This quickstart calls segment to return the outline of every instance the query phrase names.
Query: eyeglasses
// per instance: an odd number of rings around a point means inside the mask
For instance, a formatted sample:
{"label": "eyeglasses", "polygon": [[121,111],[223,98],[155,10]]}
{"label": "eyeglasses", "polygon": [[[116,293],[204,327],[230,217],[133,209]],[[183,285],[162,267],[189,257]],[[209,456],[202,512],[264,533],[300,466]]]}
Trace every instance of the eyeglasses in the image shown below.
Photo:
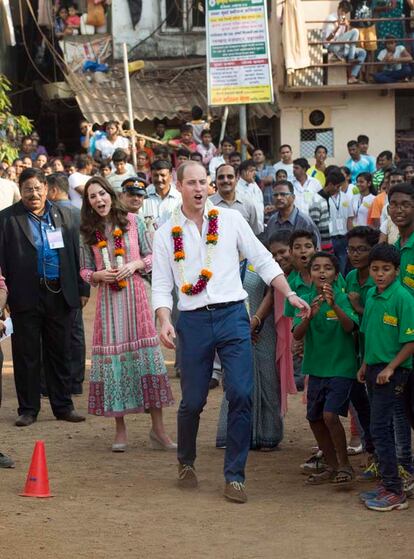
{"label": "eyeglasses", "polygon": [[273,197],[277,198],[278,197],[285,197],[292,196],[292,193],[288,192],[273,192]]}
{"label": "eyeglasses", "polygon": [[29,188],[23,188],[21,192],[23,193],[21,194],[30,194],[34,193],[38,194],[44,191],[44,186],[35,186],[37,187]]}
{"label": "eyeglasses", "polygon": [[350,254],[356,254],[361,255],[366,253],[370,251],[370,247],[364,246],[359,246],[357,247],[348,247],[347,249],[347,253]]}
{"label": "eyeglasses", "polygon": [[409,211],[413,206],[413,204],[409,202],[405,202],[399,203],[391,201],[388,206],[389,210],[395,210],[400,209],[405,211]]}

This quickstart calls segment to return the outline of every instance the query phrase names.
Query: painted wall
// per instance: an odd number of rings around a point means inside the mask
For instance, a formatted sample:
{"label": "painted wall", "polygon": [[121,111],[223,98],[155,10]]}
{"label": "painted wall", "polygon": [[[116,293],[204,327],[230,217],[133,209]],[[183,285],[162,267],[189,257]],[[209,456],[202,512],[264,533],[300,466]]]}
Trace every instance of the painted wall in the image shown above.
{"label": "painted wall", "polygon": [[[152,33],[161,24],[161,13],[160,0],[143,0],[143,7],[141,19],[137,26],[133,29],[127,0],[112,0],[112,30],[114,46],[114,57],[118,59],[122,58],[122,43],[126,42],[129,48],[133,47]],[[175,57],[205,55],[205,34],[201,32],[188,33],[164,32],[160,31],[155,32],[154,36],[142,43],[135,53],[134,58]]]}
{"label": "painted wall", "polygon": [[329,92],[324,94],[318,93],[308,93],[299,97],[289,94],[280,94],[281,111],[280,124],[281,142],[291,144],[295,155],[300,156],[300,131],[302,127],[302,109],[331,109],[331,126],[334,131],[334,157],[328,163],[343,164],[349,157],[346,145],[347,141],[354,139],[361,133],[367,134],[370,139],[370,152],[374,155],[385,149],[393,151],[395,147],[395,107],[394,92],[390,91],[388,95],[383,96],[378,92],[367,91],[346,94]]}

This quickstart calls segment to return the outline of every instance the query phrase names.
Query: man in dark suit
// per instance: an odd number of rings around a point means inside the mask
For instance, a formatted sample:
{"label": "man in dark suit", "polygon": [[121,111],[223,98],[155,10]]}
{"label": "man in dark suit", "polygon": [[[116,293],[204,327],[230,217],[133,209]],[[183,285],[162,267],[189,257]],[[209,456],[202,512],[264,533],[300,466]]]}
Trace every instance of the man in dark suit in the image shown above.
{"label": "man in dark suit", "polygon": [[[85,282],[85,292],[88,296],[81,296],[81,307],[73,311],[73,321],[71,333],[70,367],[71,371],[71,395],[81,395],[83,391],[83,384],[85,376],[85,362],[86,356],[85,339],[82,309],[88,301],[90,292],[90,285]],[[77,235],[79,235],[80,223],[80,211],[78,207],[74,206],[69,198],[69,184],[67,176],[63,173],[53,173],[47,177],[48,192],[47,197],[48,200],[59,207],[67,209],[71,214]]]}
{"label": "man in dark suit", "polygon": [[19,177],[21,201],[0,212],[0,265],[8,290],[8,302],[14,327],[12,346],[15,382],[19,406],[16,426],[23,427],[34,423],[40,410],[40,368],[43,357],[47,388],[53,413],[57,419],[73,422],[78,422],[86,419],[74,410],[70,392],[71,388],[70,368],[68,357],[70,350],[70,336],[73,318],[73,310],[80,307],[80,296],[87,295],[84,284],[79,275],[79,239],[71,215],[64,209],[47,202],[47,186],[45,176],[40,169],[28,168]]}

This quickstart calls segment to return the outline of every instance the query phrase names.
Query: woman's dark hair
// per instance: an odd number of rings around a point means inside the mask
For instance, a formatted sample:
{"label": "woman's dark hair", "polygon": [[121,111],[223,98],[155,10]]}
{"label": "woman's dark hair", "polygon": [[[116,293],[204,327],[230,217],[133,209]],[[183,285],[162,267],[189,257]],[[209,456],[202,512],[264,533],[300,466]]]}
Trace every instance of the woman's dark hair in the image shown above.
{"label": "woman's dark hair", "polygon": [[363,239],[372,247],[378,244],[380,232],[379,231],[368,226],[356,226],[351,229],[346,235],[348,242],[352,238],[358,238]]}
{"label": "woman's dark hair", "polygon": [[363,173],[359,173],[356,178],[360,178],[360,177],[365,180],[369,183],[369,190],[370,194],[376,195],[378,193],[377,192],[372,182],[372,174],[368,172],[361,172]]}
{"label": "woman's dark hair", "polygon": [[326,258],[330,260],[335,269],[335,272],[338,274],[340,270],[339,261],[337,257],[335,255],[325,251],[317,251],[310,259],[309,267],[310,269],[313,263],[316,258]]}
{"label": "woman's dark hair", "polygon": [[101,232],[104,236],[105,230],[105,222],[95,211],[90,204],[88,196],[88,189],[93,184],[98,184],[110,195],[112,204],[110,212],[112,225],[117,226],[125,233],[128,227],[128,223],[127,212],[121,204],[115,192],[108,181],[104,177],[94,176],[87,181],[84,188],[83,201],[81,212],[81,220],[80,231],[87,245],[93,245],[97,243],[96,235],[96,231]]}
{"label": "woman's dark hair", "polygon": [[381,261],[393,264],[397,268],[399,268],[401,259],[399,250],[394,246],[385,242],[375,245],[371,250],[369,254],[369,265],[374,261]]}

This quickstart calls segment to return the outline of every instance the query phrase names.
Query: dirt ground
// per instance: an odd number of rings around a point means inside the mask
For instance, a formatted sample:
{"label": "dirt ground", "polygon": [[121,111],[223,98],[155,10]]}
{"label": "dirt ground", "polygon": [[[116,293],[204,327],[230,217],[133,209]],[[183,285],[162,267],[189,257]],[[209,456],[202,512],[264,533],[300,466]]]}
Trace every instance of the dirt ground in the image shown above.
{"label": "dirt ground", "polygon": [[[0,470],[0,559],[136,559],[140,558],[297,559],[387,559],[393,556],[410,559],[414,558],[414,498],[410,510],[383,514],[368,511],[358,502],[357,492],[366,488],[366,484],[357,484],[347,491],[325,486],[306,487],[297,467],[309,453],[313,442],[304,418],[304,409],[300,396],[291,397],[284,440],[279,451],[271,453],[250,452],[247,471],[247,488],[249,501],[245,506],[227,503],[222,496],[223,451],[214,448],[216,423],[221,397],[221,389],[212,391],[201,421],[197,464],[200,486],[196,491],[184,492],[175,487],[176,461],[173,453],[152,451],[148,444],[149,416],[128,416],[130,446],[125,454],[110,453],[114,426],[109,419],[90,417],[82,424],[70,424],[55,421],[45,400],[37,424],[25,429],[14,428],[16,402],[8,341],[3,343],[5,354],[3,406],[0,415],[0,449],[14,457],[17,467],[13,470]],[[34,444],[37,439],[45,440],[51,488],[55,498],[45,499],[24,498],[17,496],[23,488]],[[169,432],[175,435],[175,407],[166,410],[165,417]],[[90,342],[94,305],[91,301],[86,310],[87,337]],[[86,395],[75,399],[76,409],[86,413]],[[179,401],[179,384],[173,379],[174,394]],[[167,355],[167,363],[171,372],[171,355]]]}

